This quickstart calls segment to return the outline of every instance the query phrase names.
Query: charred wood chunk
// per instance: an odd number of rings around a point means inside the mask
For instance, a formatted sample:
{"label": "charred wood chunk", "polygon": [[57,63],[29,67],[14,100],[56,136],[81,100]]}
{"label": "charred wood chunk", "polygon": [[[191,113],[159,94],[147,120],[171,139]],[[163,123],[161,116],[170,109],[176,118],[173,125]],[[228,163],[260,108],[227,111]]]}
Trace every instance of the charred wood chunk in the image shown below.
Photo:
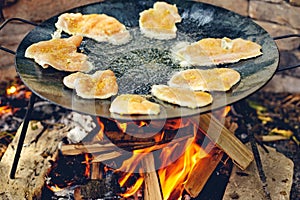
{"label": "charred wood chunk", "polygon": [[122,193],[117,181],[117,177],[113,174],[109,176],[107,176],[103,179],[99,180],[89,180],[86,185],[80,186],[80,187],[79,193],[82,199],[91,199],[108,198],[113,199],[118,197],[119,196],[116,194]]}

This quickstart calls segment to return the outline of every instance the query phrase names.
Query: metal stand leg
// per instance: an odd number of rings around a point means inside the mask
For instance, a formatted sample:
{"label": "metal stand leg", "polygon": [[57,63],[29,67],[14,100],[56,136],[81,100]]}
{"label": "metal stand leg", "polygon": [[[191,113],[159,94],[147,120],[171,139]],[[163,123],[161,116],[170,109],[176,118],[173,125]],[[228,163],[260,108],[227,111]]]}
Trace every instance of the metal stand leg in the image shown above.
{"label": "metal stand leg", "polygon": [[21,152],[26,134],[28,127],[28,126],[33,108],[36,97],[36,96],[33,92],[32,94],[29,101],[28,106],[24,119],[22,129],[20,134],[18,143],[14,159],[10,174],[10,178],[13,179],[15,178],[15,174],[18,164],[20,157]]}
{"label": "metal stand leg", "polygon": [[0,22],[3,22],[5,19],[3,14],[4,0],[0,0]]}

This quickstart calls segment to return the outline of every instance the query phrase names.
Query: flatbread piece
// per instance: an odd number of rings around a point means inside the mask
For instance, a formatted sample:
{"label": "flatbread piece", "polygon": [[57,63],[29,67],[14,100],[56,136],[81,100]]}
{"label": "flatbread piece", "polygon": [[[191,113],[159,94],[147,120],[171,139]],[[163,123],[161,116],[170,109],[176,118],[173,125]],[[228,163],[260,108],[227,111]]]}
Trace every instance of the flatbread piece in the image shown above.
{"label": "flatbread piece", "polygon": [[118,45],[126,43],[130,40],[130,33],[123,24],[113,17],[109,16],[105,14],[89,14],[83,15],[80,13],[64,13],[58,17],[58,21],[55,24],[57,30],[54,34],[55,37],[60,37],[62,31],[72,35],[79,35],[93,39],[99,42],[108,42],[113,44]]}
{"label": "flatbread piece", "polygon": [[149,101],[145,98],[139,95],[133,94],[123,94],[121,95],[116,97],[112,103],[111,102],[110,112],[119,114],[124,115],[129,115],[138,114],[145,115],[143,114],[152,115],[156,115],[160,113],[160,106],[157,104]]}
{"label": "flatbread piece", "polygon": [[153,7],[140,13],[139,24],[141,32],[147,37],[163,40],[171,39],[176,37],[176,33],[177,29],[175,25],[175,23],[181,22],[181,18],[178,12],[176,5],[171,5],[167,3],[163,2],[156,2]]}
{"label": "flatbread piece", "polygon": [[200,91],[196,92],[192,90],[184,88],[178,88],[172,87],[165,85],[153,85],[151,91],[152,95],[161,100],[165,101],[169,103],[175,104],[180,106],[192,108],[203,107],[212,103],[213,99],[211,95],[209,93]]}
{"label": "flatbread piece", "polygon": [[63,82],[66,86],[72,89],[75,89],[77,95],[83,98],[88,99],[106,99],[118,93],[118,87],[115,75],[114,75],[113,71],[109,70],[106,70],[102,71],[97,71],[93,74],[91,75],[80,73],[71,74],[65,77],[64,76]]}
{"label": "flatbread piece", "polygon": [[261,49],[262,47],[257,43],[239,38],[232,40],[228,38],[205,38],[191,44],[180,44],[176,46],[173,50],[173,55],[177,61],[179,59],[181,66],[207,66],[238,62],[243,59],[247,59],[251,58],[256,57],[262,54]]}
{"label": "flatbread piece", "polygon": [[168,81],[168,85],[172,87],[181,87],[190,89],[196,91],[228,91],[236,84],[240,81],[240,73],[234,69],[226,68],[215,68],[213,69],[204,70],[198,69],[190,69],[179,72],[173,75],[171,79]]}
{"label": "flatbread piece", "polygon": [[71,36],[73,37],[62,39],[53,39],[46,41],[41,41],[37,43],[33,44],[26,49],[25,53],[25,57],[34,59],[34,61],[44,68],[48,68],[50,66],[58,70],[63,71],[75,72],[76,71],[88,72],[94,67],[88,60],[88,56],[82,53],[77,53],[77,47],[81,45],[82,40],[82,36]]}

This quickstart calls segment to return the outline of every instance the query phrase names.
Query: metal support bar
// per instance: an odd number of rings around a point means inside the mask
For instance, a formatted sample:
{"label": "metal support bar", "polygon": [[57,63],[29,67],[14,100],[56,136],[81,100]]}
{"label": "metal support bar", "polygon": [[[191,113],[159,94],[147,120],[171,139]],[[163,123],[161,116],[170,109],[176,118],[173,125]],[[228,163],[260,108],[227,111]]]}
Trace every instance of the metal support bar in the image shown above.
{"label": "metal support bar", "polygon": [[35,23],[21,18],[10,18],[6,20],[1,24],[0,29],[0,30],[4,28],[9,22],[13,21],[17,21],[28,24],[35,26],[37,26],[39,25]]}
{"label": "metal support bar", "polygon": [[[272,38],[275,40],[287,39],[288,38],[296,37],[300,38],[300,34],[288,34],[290,35],[285,35],[274,37]],[[279,72],[292,69],[299,67],[300,67],[300,64],[297,64],[297,65],[285,67],[280,67],[275,71],[278,72]]]}
{"label": "metal support bar", "polygon": [[[38,26],[38,24],[31,22],[21,18],[10,18],[6,20],[0,25],[0,30],[2,30],[9,22],[14,21],[18,21],[28,24],[35,26]],[[2,46],[0,46],[0,50],[2,50],[14,55],[17,53],[15,52],[14,51],[9,49]],[[1,17],[2,13],[2,8],[3,4],[2,6],[3,1],[0,0],[0,21],[1,23],[2,15]]]}
{"label": "metal support bar", "polygon": [[3,8],[9,6],[10,6],[16,3],[18,0],[14,0],[10,1],[8,0],[9,1],[1,0],[0,1],[0,22],[1,22],[5,20],[4,14],[3,16]]}
{"label": "metal support bar", "polygon": [[15,178],[15,175],[18,164],[20,157],[20,156],[24,142],[28,127],[31,116],[32,110],[33,112],[33,107],[35,102],[36,96],[33,92],[32,94],[29,101],[28,106],[24,119],[22,129],[20,134],[18,143],[13,163],[10,174],[10,178],[13,179]]}
{"label": "metal support bar", "polygon": [[1,22],[5,20],[5,18],[3,14],[4,0],[0,0],[0,22]]}
{"label": "metal support bar", "polygon": [[300,34],[287,34],[289,35],[285,35],[274,37],[273,38],[274,40],[278,40],[283,39],[294,37],[300,37]]}

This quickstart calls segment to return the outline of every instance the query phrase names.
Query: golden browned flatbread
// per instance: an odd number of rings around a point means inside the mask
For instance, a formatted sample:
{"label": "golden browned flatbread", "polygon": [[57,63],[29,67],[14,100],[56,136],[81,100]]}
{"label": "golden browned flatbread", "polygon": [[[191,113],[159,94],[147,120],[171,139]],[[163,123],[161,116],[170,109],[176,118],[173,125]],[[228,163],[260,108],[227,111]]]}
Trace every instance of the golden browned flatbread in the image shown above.
{"label": "golden browned flatbread", "polygon": [[60,37],[61,32],[63,31],[69,34],[74,35],[79,35],[93,39],[99,42],[108,42],[117,45],[123,44],[129,41],[130,37],[130,33],[123,24],[113,17],[103,14],[91,14],[83,15],[80,13],[67,13],[60,15],[56,24],[57,31],[54,33],[55,37]]}
{"label": "golden browned flatbread", "polygon": [[140,27],[141,32],[147,37],[164,40],[165,39],[171,39],[176,37],[176,33],[177,29],[175,25],[175,23],[181,22],[181,18],[178,12],[176,5],[171,5],[167,3],[163,2],[156,2],[153,7],[140,13],[139,25]]}
{"label": "golden browned flatbread", "polygon": [[34,59],[34,61],[44,68],[48,68],[50,66],[58,70],[63,71],[67,71],[72,72],[79,71],[86,72],[91,70],[94,66],[88,61],[88,57],[85,54],[77,52],[77,47],[81,44],[82,36],[74,36],[64,39],[52,39],[47,41],[43,41],[33,44],[26,49],[25,53],[25,57]]}
{"label": "golden browned flatbread", "polygon": [[71,74],[65,77],[63,81],[64,84],[68,87],[75,90],[78,96],[88,99],[105,99],[117,94],[118,92],[118,87],[115,75],[114,74],[111,70],[107,70],[103,71],[97,71],[93,74],[91,75],[80,73]]}
{"label": "golden browned flatbread", "polygon": [[73,73],[65,77],[64,76],[63,83],[63,84],[67,87],[71,89],[75,89],[75,83],[76,79],[82,78],[85,77],[90,77],[90,75],[80,72],[75,72],[77,73]]}
{"label": "golden browned flatbread", "polygon": [[176,59],[179,60],[182,66],[206,66],[223,64],[228,63],[234,63],[239,61],[245,59],[256,57],[262,54],[261,49],[262,47],[257,43],[239,38],[232,40],[228,38],[221,38],[223,39],[215,38],[206,38],[194,43],[187,45],[183,45],[181,44],[174,48],[173,54]]}
{"label": "golden browned flatbread", "polygon": [[179,88],[171,87],[164,85],[153,85],[151,91],[152,95],[161,100],[174,104],[181,106],[192,108],[202,107],[211,104],[213,100],[212,96],[209,93],[200,91],[196,92],[192,90],[185,88]]}
{"label": "golden browned flatbread", "polygon": [[204,70],[196,69],[192,69],[181,71],[172,76],[172,77],[167,84],[173,87],[179,87],[188,88],[195,91],[226,91],[230,90],[232,86],[233,86],[240,81],[240,73],[233,69],[227,68],[215,68],[213,69]]}
{"label": "golden browned flatbread", "polygon": [[157,104],[149,101],[145,98],[139,95],[133,94],[123,94],[121,95],[116,97],[112,103],[110,109],[108,110],[113,113],[117,113],[122,115],[139,114],[155,115],[159,114],[160,110],[160,106]]}

